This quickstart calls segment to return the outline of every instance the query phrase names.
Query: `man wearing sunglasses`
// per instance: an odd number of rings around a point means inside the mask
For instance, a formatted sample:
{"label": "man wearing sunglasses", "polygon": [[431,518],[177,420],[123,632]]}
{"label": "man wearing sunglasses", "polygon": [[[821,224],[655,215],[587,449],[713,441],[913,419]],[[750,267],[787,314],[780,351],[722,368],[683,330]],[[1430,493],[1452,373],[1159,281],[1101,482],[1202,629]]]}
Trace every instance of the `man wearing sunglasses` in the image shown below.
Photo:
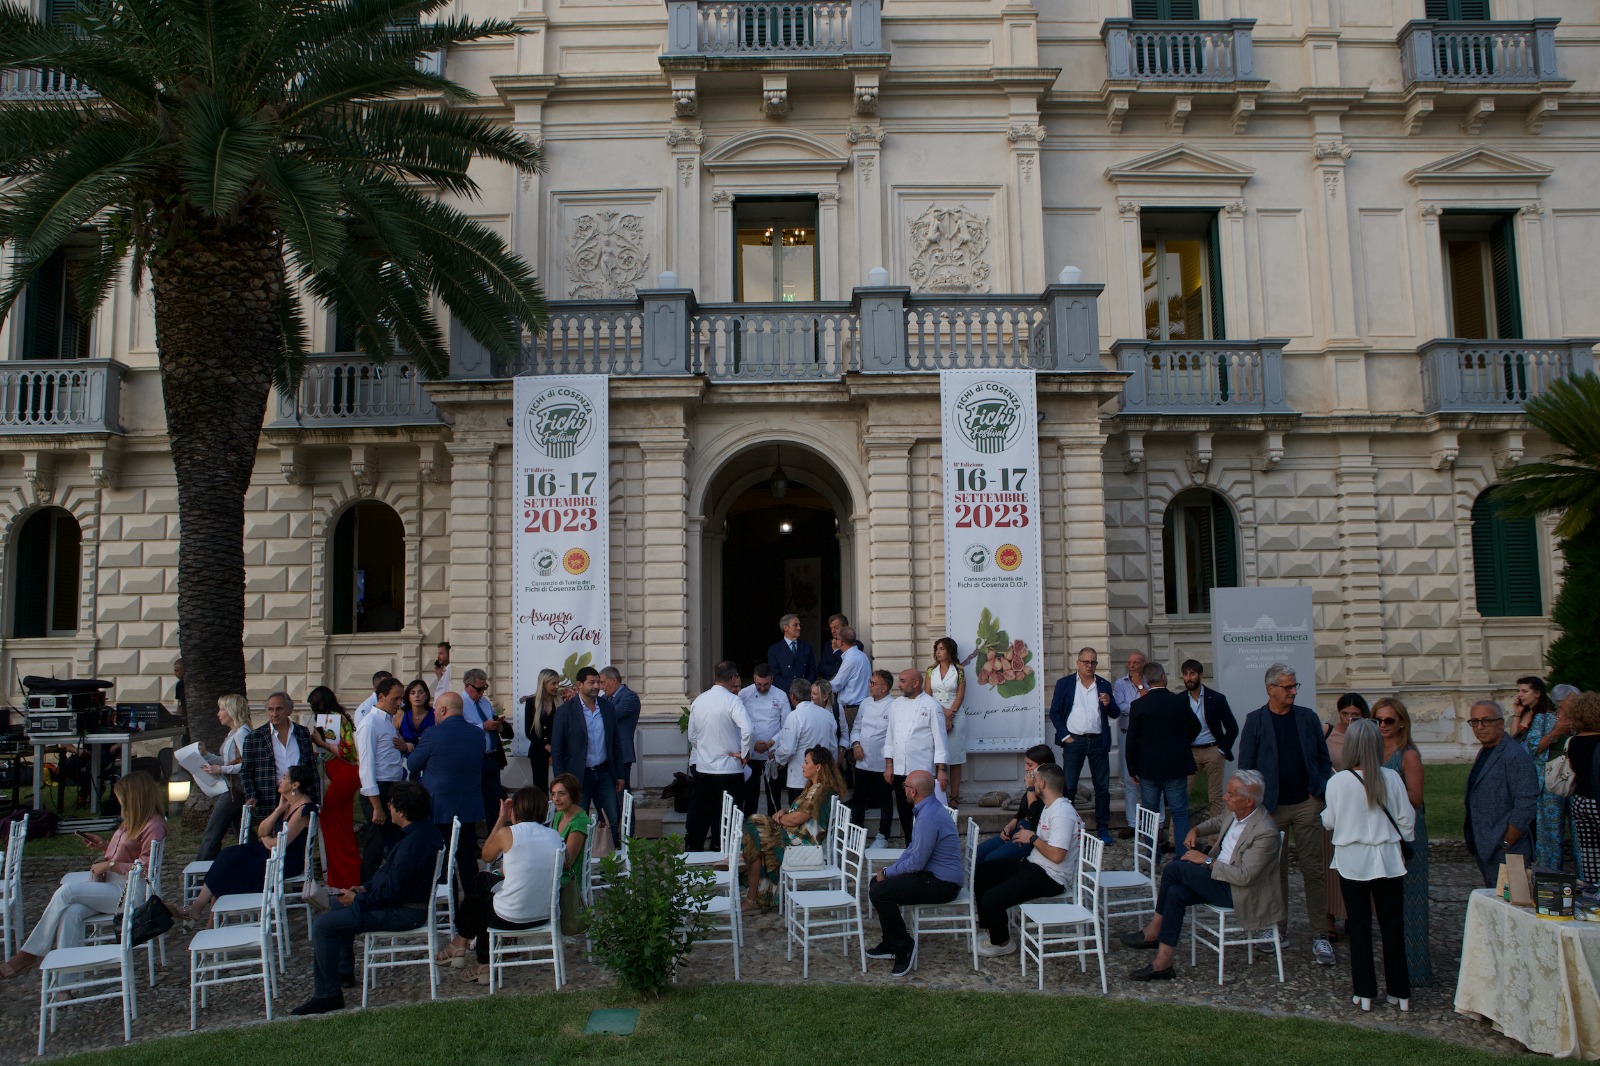
{"label": "man wearing sunglasses", "polygon": [[1523,744],[1507,736],[1503,707],[1493,700],[1480,700],[1471,707],[1467,723],[1482,747],[1468,775],[1465,793],[1465,816],[1464,835],[1466,848],[1478,863],[1486,888],[1497,882],[1498,869],[1507,854],[1520,854],[1531,867],[1532,831],[1540,788],[1536,766]]}
{"label": "man wearing sunglasses", "polygon": [[[1259,771],[1265,783],[1262,805],[1271,813],[1279,831],[1293,834],[1297,863],[1304,878],[1307,916],[1314,934],[1313,955],[1319,965],[1334,965],[1325,873],[1322,859],[1325,831],[1321,821],[1325,789],[1333,771],[1320,720],[1314,710],[1293,702],[1300,687],[1294,672],[1286,663],[1273,663],[1265,672],[1267,704],[1248,715],[1240,734],[1238,769]],[[1287,866],[1280,863],[1280,883],[1287,899]]]}

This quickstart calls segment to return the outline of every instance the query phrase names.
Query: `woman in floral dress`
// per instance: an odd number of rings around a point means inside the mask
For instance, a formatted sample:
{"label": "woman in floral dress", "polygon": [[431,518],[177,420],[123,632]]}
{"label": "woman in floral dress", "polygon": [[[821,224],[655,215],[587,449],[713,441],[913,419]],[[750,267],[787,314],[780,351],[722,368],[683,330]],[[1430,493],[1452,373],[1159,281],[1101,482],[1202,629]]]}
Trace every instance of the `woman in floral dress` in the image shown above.
{"label": "woman in floral dress", "polygon": [[817,845],[824,841],[833,798],[843,798],[845,788],[831,749],[820,745],[807,750],[802,768],[807,785],[786,811],[770,815],[755,815],[745,820],[743,854],[748,886],[744,909],[748,912],[770,903],[776,889],[785,849],[791,845]]}

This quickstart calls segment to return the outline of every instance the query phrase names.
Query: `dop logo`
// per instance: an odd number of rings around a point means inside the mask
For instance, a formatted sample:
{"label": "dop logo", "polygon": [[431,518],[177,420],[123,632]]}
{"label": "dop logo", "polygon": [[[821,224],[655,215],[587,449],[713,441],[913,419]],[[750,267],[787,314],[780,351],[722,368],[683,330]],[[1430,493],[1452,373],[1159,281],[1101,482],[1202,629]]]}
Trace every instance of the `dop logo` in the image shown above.
{"label": "dop logo", "polygon": [[1019,547],[1013,544],[1005,544],[996,549],[994,557],[996,564],[1001,569],[1008,572],[1015,571],[1021,564],[1023,556]]}
{"label": "dop logo", "polygon": [[590,564],[590,556],[584,549],[575,547],[568,550],[563,556],[562,563],[565,570],[571,575],[580,575],[588,569]]}

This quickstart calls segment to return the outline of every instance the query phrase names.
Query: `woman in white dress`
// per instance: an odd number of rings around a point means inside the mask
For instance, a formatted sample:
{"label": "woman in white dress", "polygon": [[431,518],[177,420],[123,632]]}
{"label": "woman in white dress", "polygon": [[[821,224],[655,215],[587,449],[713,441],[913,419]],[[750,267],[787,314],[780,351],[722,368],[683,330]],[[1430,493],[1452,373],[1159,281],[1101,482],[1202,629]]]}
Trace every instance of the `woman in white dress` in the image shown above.
{"label": "woman in white dress", "polygon": [[967,755],[967,735],[966,715],[962,713],[965,691],[964,670],[960,667],[956,642],[947,636],[936,641],[934,647],[935,664],[927,671],[928,691],[941,705],[945,716],[948,775],[948,801],[951,806],[959,806],[962,771]]}

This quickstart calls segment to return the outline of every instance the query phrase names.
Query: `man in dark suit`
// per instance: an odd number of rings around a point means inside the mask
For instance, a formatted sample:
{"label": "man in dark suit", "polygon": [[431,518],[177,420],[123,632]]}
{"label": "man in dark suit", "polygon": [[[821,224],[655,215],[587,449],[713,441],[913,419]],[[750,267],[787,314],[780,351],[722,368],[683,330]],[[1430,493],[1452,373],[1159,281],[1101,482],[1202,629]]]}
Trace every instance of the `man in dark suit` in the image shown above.
{"label": "man in dark suit", "polygon": [[[1262,803],[1272,815],[1279,831],[1293,834],[1297,864],[1304,878],[1308,922],[1314,933],[1313,954],[1319,965],[1334,965],[1325,873],[1322,856],[1325,834],[1321,818],[1327,782],[1333,773],[1321,721],[1312,709],[1293,703],[1299,687],[1295,673],[1287,664],[1273,663],[1265,673],[1268,703],[1248,715],[1240,733],[1238,769],[1260,771],[1265,789]],[[1279,876],[1287,897],[1287,867],[1282,865]]]}
{"label": "man in dark suit", "polygon": [[461,830],[456,850],[458,884],[463,884],[477,873],[478,847],[476,837],[476,824],[485,818],[481,785],[484,748],[483,731],[463,718],[463,702],[460,693],[447,692],[439,695],[435,702],[435,725],[422,734],[415,748],[407,758],[407,768],[418,775],[431,798],[432,818],[447,841],[453,819],[460,818]]}
{"label": "man in dark suit", "polygon": [[1062,748],[1067,799],[1075,801],[1077,786],[1085,759],[1089,762],[1095,795],[1096,833],[1103,842],[1110,843],[1109,753],[1111,741],[1111,723],[1122,713],[1113,700],[1113,685],[1094,671],[1098,662],[1096,649],[1086,647],[1077,652],[1077,673],[1060,678],[1054,689],[1049,715],[1057,742]]}
{"label": "man in dark suit", "polygon": [[274,692],[266,701],[267,723],[246,735],[242,747],[242,776],[247,806],[258,807],[258,818],[278,804],[277,785],[289,766],[302,765],[310,769],[316,782],[311,797],[313,802],[320,803],[320,779],[309,729],[292,721],[293,704],[286,692]]}
{"label": "man in dark suit", "polygon": [[1188,779],[1191,787],[1195,776],[1202,772],[1207,775],[1209,817],[1218,817],[1223,812],[1226,764],[1234,758],[1234,743],[1238,735],[1238,725],[1225,695],[1203,686],[1204,666],[1196,660],[1190,659],[1182,663],[1181,674],[1191,711],[1200,723],[1200,731],[1193,743],[1193,755],[1198,770]]}
{"label": "man in dark suit", "polygon": [[621,773],[625,789],[631,788],[631,767],[636,760],[636,732],[641,712],[640,698],[623,681],[616,666],[607,666],[600,671],[601,691],[611,702],[615,712],[616,725],[622,762]]}
{"label": "man in dark suit", "polygon": [[1496,701],[1480,700],[1470,708],[1468,721],[1481,747],[1466,781],[1464,838],[1467,851],[1477,861],[1486,887],[1496,884],[1499,866],[1507,854],[1520,854],[1531,867],[1532,859],[1533,827],[1541,785],[1537,768],[1523,744],[1506,736],[1504,711]]}
{"label": "man in dark suit", "polygon": [[1148,809],[1159,811],[1164,801],[1175,842],[1185,840],[1189,832],[1188,779],[1197,768],[1190,748],[1201,729],[1185,698],[1168,690],[1164,666],[1151,660],[1142,668],[1142,676],[1148,692],[1130,705],[1126,743],[1131,775],[1141,793],[1140,804]]}
{"label": "man in dark suit", "polygon": [[553,775],[570,774],[580,782],[584,796],[605,815],[615,842],[620,846],[620,792],[626,787],[620,741],[615,710],[610,700],[601,694],[601,673],[592,667],[582,667],[576,674],[577,694],[556,709],[551,726],[551,758]]}
{"label": "man in dark suit", "polygon": [[769,647],[766,659],[772,672],[774,685],[782,691],[788,691],[793,681],[799,677],[811,683],[817,679],[817,660],[813,650],[809,644],[800,639],[801,624],[798,615],[790,613],[783,616],[779,623],[783,638]]}

